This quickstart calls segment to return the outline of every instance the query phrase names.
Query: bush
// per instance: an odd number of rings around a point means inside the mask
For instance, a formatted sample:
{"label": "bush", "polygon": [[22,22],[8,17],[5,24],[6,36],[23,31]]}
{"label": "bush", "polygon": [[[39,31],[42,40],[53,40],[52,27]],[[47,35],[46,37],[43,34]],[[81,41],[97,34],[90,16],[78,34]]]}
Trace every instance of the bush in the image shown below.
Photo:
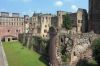
{"label": "bush", "polygon": [[94,41],[92,45],[93,53],[94,60],[95,59],[96,60],[99,66],[100,66],[100,38],[95,40]]}
{"label": "bush", "polygon": [[93,60],[90,62],[89,62],[85,59],[81,60],[77,63],[77,65],[75,66],[97,66],[97,62],[96,64],[95,60]]}

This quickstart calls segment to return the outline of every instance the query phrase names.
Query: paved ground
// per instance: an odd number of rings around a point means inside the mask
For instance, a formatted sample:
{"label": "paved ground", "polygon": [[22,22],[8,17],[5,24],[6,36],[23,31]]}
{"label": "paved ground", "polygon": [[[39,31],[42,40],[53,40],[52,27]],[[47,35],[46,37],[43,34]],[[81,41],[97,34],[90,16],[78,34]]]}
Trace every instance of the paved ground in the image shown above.
{"label": "paved ground", "polygon": [[0,66],[5,66],[4,62],[2,49],[1,44],[0,46]]}
{"label": "paved ground", "polygon": [[5,55],[3,47],[1,41],[0,44],[0,66],[8,66],[7,60]]}

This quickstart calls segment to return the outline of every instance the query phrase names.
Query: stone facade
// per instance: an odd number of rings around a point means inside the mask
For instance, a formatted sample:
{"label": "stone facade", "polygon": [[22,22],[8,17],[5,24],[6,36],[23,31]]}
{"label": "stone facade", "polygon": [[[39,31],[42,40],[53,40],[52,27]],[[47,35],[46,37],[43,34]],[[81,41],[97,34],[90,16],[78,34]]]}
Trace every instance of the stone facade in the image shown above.
{"label": "stone facade", "polygon": [[[13,13],[11,17],[8,12],[1,12],[1,15],[0,15],[0,36],[2,40],[4,40],[4,41],[6,40],[9,41],[13,39],[17,39],[18,38],[18,35],[19,33],[23,33],[24,32],[24,18],[23,17],[19,17],[19,14],[17,13]],[[9,38],[9,37],[11,37]],[[6,38],[6,39],[5,39]],[[11,39],[10,39],[11,38]]]}
{"label": "stone facade", "polygon": [[51,25],[51,14],[44,14],[38,13],[34,13],[31,19],[32,27],[33,32],[33,36],[39,36],[43,38],[48,38],[49,37],[48,34],[49,29]]}
{"label": "stone facade", "polygon": [[73,24],[73,27],[76,27],[77,17],[77,13],[74,13],[62,11],[57,11],[57,15],[53,15],[51,21],[52,19],[51,24],[52,26],[57,27],[60,29],[62,28],[64,15],[68,14]]}
{"label": "stone facade", "polygon": [[[78,12],[74,13],[62,11],[57,11],[57,14],[56,15],[46,14],[38,13],[34,13],[32,17],[31,16],[28,23],[30,23],[28,25],[30,29],[29,28],[29,32],[30,30],[33,36],[38,36],[46,39],[49,38],[49,33],[48,35],[49,29],[51,26],[58,28],[56,29],[63,29],[62,24],[63,26],[63,19],[65,14],[68,14],[70,18],[72,23],[73,23],[73,27],[72,30],[67,30],[68,33],[72,33],[73,34],[85,32],[86,27],[85,29],[87,21],[86,20],[84,17],[87,17],[87,14],[85,14],[86,10],[85,9],[82,9],[78,10]],[[78,22],[79,21],[81,22]]]}
{"label": "stone facade", "polygon": [[57,26],[58,28],[62,28],[63,22],[63,16],[67,13],[64,11],[57,11]]}
{"label": "stone facade", "polygon": [[79,8],[77,12],[77,26],[76,24],[77,28],[77,33],[84,33],[88,31],[88,15],[86,10],[84,9]]}
{"label": "stone facade", "polygon": [[30,17],[28,15],[24,15],[24,33],[29,33],[30,29]]}
{"label": "stone facade", "polygon": [[100,4],[99,6],[100,2],[99,0],[89,0],[89,31],[93,31],[98,34],[100,34]]}
{"label": "stone facade", "polygon": [[86,10],[84,9],[79,8],[76,13],[67,12],[63,11],[57,11],[57,15],[54,15],[51,20],[51,25],[54,26],[59,29],[60,29],[64,28],[62,27],[63,23],[63,19],[65,14],[68,14],[72,23],[72,28],[73,26],[72,30],[66,30],[70,33],[74,33],[72,34],[79,33],[84,33],[88,31],[88,15]]}

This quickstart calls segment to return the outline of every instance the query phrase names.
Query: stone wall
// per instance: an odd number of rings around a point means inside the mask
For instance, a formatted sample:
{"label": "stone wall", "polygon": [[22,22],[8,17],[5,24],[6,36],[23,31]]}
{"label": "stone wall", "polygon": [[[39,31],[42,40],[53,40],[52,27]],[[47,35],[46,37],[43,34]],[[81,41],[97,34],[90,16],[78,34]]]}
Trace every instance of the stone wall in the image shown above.
{"label": "stone wall", "polygon": [[89,0],[89,28],[90,32],[92,29],[95,33],[100,34],[100,1],[98,0]]}
{"label": "stone wall", "polygon": [[[57,62],[61,65],[59,66],[66,66],[67,65],[72,66],[76,66],[76,65],[79,61],[80,60],[86,59],[88,61],[92,60],[92,52],[91,45],[94,39],[98,38],[99,37],[100,37],[99,35],[92,33],[94,32],[89,33],[75,34],[67,34],[65,30],[65,32],[59,32],[58,30],[57,35],[58,36],[55,36],[56,39],[53,39],[55,37],[53,37],[49,38],[54,40],[52,40],[52,43],[50,43],[52,46],[53,47],[56,45],[55,50],[57,51],[53,52],[50,53],[53,54],[51,53],[55,54],[56,52],[56,55],[54,57],[58,58],[57,59],[57,60],[54,61]],[[63,55],[67,55],[66,59],[68,60],[64,61],[62,60],[66,58],[62,58],[63,56],[65,56]],[[51,57],[53,57],[54,56],[50,56]],[[52,34],[51,36],[53,36]],[[63,50],[63,54],[62,52]],[[54,60],[53,58],[52,60]],[[52,62],[51,60],[50,62]],[[55,30],[56,32],[56,29]],[[56,43],[55,42],[56,40]],[[65,49],[62,49],[63,48]]]}
{"label": "stone wall", "polygon": [[[22,42],[23,44],[24,45],[25,42],[25,47],[26,46],[30,46],[31,49],[33,49],[38,52],[42,54],[46,53],[49,59],[48,59],[50,66],[67,66],[65,65],[72,66],[76,66],[76,65],[79,61],[80,60],[85,59],[89,61],[92,60],[92,52],[91,45],[93,40],[100,37],[99,35],[95,34],[92,32],[88,33],[76,34],[68,33],[65,31],[61,31],[61,32],[55,28],[53,27],[51,27],[49,33],[50,37],[49,42],[45,41],[44,43],[44,40],[39,37],[35,37],[35,36],[30,37],[29,34],[23,34],[19,35],[19,41]],[[26,41],[23,43],[23,37],[25,40]],[[28,40],[28,38],[31,38],[31,40]],[[48,47],[49,49],[49,50],[45,48]],[[67,57],[64,56],[68,55],[67,56]],[[66,61],[63,60],[67,59],[66,60]],[[48,51],[50,52],[45,52]]]}
{"label": "stone wall", "polygon": [[77,62],[79,62],[79,60],[85,59],[89,61],[92,60],[92,52],[91,45],[93,40],[97,38],[98,38],[96,34],[92,33],[84,33],[86,34],[77,35],[74,39],[74,43],[71,53],[71,58],[70,65],[72,66],[76,66]]}
{"label": "stone wall", "polygon": [[19,34],[18,40],[24,45],[22,46],[28,47],[26,48],[32,49],[41,54],[46,54],[47,52],[46,48],[47,49],[48,42],[49,41],[41,38],[42,37],[35,36],[31,36],[31,34],[27,33],[23,34],[25,33],[21,34]]}

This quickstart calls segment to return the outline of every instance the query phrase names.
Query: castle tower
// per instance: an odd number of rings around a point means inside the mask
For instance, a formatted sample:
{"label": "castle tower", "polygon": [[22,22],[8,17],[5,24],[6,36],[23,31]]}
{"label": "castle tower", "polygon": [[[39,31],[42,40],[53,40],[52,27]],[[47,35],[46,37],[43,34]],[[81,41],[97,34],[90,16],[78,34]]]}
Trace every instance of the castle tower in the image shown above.
{"label": "castle tower", "polygon": [[100,34],[100,1],[98,0],[89,0],[89,31],[92,31],[93,29],[94,33]]}
{"label": "castle tower", "polygon": [[67,13],[63,11],[57,11],[57,17],[58,21],[57,26],[59,28],[61,28],[63,23],[63,15],[65,15]]}
{"label": "castle tower", "polygon": [[25,33],[28,33],[29,31],[29,16],[28,15],[24,15],[24,27]]}
{"label": "castle tower", "polygon": [[84,33],[88,31],[87,29],[88,27],[88,19],[87,10],[79,8],[77,12],[77,33]]}

